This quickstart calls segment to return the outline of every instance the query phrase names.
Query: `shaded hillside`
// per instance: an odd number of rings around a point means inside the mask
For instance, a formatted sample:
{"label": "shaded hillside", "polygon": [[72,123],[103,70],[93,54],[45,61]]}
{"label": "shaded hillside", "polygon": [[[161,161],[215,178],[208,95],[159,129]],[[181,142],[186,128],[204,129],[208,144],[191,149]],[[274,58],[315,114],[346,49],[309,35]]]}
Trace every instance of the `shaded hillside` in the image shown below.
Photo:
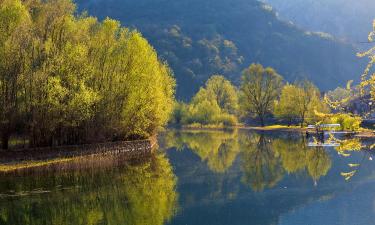
{"label": "shaded hillside", "polygon": [[181,99],[187,99],[192,96],[210,75],[217,73],[223,74],[238,84],[240,79],[240,72],[252,62],[258,62],[275,68],[289,81],[293,81],[298,77],[305,77],[312,80],[322,89],[330,89],[345,83],[349,79],[357,78],[362,69],[352,46],[338,42],[328,37],[303,31],[278,19],[274,12],[267,6],[255,0],[135,0],[78,0],[79,10],[88,10],[89,14],[104,18],[108,16],[121,20],[124,25],[134,27],[140,30],[156,49],[163,59],[167,60],[173,69],[177,80],[177,96]]}
{"label": "shaded hillside", "polygon": [[330,33],[338,37],[349,40],[355,43],[366,41],[367,35],[372,27],[372,21],[375,17],[374,11],[375,9],[375,1],[371,0],[286,0],[263,0],[272,5],[280,13],[280,17],[287,19],[304,28],[315,31],[321,31]]}

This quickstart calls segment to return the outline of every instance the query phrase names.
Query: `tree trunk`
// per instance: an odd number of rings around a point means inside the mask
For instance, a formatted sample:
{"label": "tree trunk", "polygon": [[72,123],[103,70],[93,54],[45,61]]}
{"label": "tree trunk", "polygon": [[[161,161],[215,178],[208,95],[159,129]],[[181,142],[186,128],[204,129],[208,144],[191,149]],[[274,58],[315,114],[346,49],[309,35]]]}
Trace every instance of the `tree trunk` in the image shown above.
{"label": "tree trunk", "polygon": [[303,126],[305,119],[305,115],[302,115],[301,120],[301,124],[300,125],[302,129],[303,127]]}
{"label": "tree trunk", "polygon": [[9,133],[8,135],[5,131],[1,136],[1,148],[4,149],[8,149],[9,145]]}

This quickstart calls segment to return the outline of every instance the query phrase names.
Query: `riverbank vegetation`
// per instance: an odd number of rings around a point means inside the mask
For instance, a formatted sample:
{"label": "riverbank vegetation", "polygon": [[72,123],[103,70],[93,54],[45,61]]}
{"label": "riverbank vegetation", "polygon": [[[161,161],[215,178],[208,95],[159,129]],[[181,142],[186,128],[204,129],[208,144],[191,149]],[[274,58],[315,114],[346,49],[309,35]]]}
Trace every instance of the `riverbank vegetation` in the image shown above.
{"label": "riverbank vegetation", "polygon": [[223,76],[215,75],[210,78],[206,83],[192,99],[190,103],[188,104],[181,102],[177,103],[175,109],[172,123],[185,126],[194,127],[206,126],[207,127],[214,127],[235,126],[238,122],[237,118],[238,108],[238,90],[232,85],[230,81],[226,80]]}
{"label": "riverbank vegetation", "polygon": [[8,148],[9,139],[14,135],[21,135],[31,147],[86,143],[104,141],[147,138],[152,135],[167,122],[173,107],[175,82],[171,71],[166,63],[159,60],[156,52],[142,36],[139,32],[122,27],[119,22],[108,18],[101,22],[85,14],[76,16],[74,4],[70,0],[48,1],[37,1],[3,0],[0,5],[0,107],[0,131],[2,148]]}
{"label": "riverbank vegetation", "polygon": [[[366,83],[356,86],[352,86],[353,81],[349,81],[346,88],[339,87],[334,90],[323,94],[312,82],[306,79],[298,80],[293,83],[289,83],[271,67],[266,68],[259,64],[252,64],[242,72],[241,84],[237,86],[233,85],[222,76],[214,75],[206,84],[193,98],[190,103],[178,102],[175,108],[171,124],[191,128],[218,128],[252,126],[260,126],[264,128],[275,126],[294,129],[297,124],[301,129],[309,124],[318,125],[324,123],[340,124],[340,130],[351,131],[359,131],[364,118],[371,113],[371,101],[366,94],[361,94],[362,90],[370,81],[362,81]],[[371,88],[367,87],[367,91],[371,92]]]}
{"label": "riverbank vegetation", "polygon": [[293,84],[286,83],[280,75],[272,68],[268,67],[266,68],[259,64],[252,64],[242,72],[241,86],[237,87],[232,84],[222,76],[214,75],[207,82],[193,98],[190,103],[185,103],[181,102],[177,103],[175,109],[171,123],[188,127],[193,127],[216,128],[237,126],[241,123],[253,123],[257,121],[263,128],[271,120],[275,123],[285,124],[289,126],[298,124],[302,127],[308,122],[316,123],[318,118],[314,112],[317,111],[326,113],[330,112],[329,108],[322,99],[319,89],[309,81],[305,80],[297,82]]}

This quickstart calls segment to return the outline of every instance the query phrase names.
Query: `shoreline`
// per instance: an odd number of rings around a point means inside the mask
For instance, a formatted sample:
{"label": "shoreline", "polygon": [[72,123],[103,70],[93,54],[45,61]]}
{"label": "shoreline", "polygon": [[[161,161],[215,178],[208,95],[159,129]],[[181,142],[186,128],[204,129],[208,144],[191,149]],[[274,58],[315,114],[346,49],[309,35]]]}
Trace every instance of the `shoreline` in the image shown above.
{"label": "shoreline", "polygon": [[16,170],[45,166],[55,164],[68,162],[82,159],[86,157],[103,157],[111,155],[113,156],[117,155],[121,155],[124,160],[130,160],[142,158],[152,155],[156,148],[157,144],[157,139],[153,137],[148,139],[134,141],[112,142],[81,145],[63,146],[51,147],[22,149],[4,150],[0,151],[0,172],[8,172]]}
{"label": "shoreline", "polygon": [[[289,126],[291,127],[280,125],[274,125],[262,127],[256,126],[244,126],[240,125],[242,126],[222,127],[188,127],[174,128],[172,129],[183,130],[200,130],[205,131],[203,130],[211,131],[209,130],[216,131],[221,131],[237,129],[244,130],[263,131],[267,131],[288,132],[295,132],[304,133],[309,130],[305,127],[302,128],[298,126]],[[370,139],[375,138],[375,130],[361,130],[359,131],[338,131],[344,133],[353,134],[355,138],[356,137],[361,138],[368,138]]]}

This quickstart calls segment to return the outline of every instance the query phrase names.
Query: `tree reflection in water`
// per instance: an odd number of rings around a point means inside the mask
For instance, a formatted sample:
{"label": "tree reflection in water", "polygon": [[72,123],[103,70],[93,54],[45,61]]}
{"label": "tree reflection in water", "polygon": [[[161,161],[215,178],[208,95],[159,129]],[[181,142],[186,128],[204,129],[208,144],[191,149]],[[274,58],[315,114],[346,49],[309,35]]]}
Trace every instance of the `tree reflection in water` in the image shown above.
{"label": "tree reflection in water", "polygon": [[196,131],[170,132],[166,135],[166,139],[164,145],[168,148],[175,147],[178,149],[183,149],[183,147],[187,147],[192,151],[199,156],[202,161],[206,162],[211,171],[218,173],[223,173],[231,167],[238,154],[240,150],[238,143],[238,133],[235,129],[234,131]]}
{"label": "tree reflection in water", "polygon": [[271,188],[277,184],[283,177],[285,172],[280,160],[280,155],[276,152],[272,146],[271,139],[267,138],[263,135],[260,135],[256,133],[250,133],[243,138],[241,143],[243,148],[242,153],[242,163],[243,175],[242,182],[248,185],[255,191],[262,191],[266,188]]}
{"label": "tree reflection in water", "polygon": [[168,148],[172,148],[183,149],[185,146],[199,156],[202,161],[206,162],[211,171],[218,173],[223,173],[230,168],[238,155],[242,156],[241,157],[242,182],[250,187],[255,191],[262,191],[265,189],[274,187],[287,174],[305,173],[312,178],[315,185],[322,176],[325,176],[331,167],[331,159],[324,149],[320,147],[314,148],[307,148],[306,140],[303,136],[296,134],[291,134],[283,135],[277,134],[240,131],[225,132],[219,131],[174,131],[168,132],[165,136],[164,145]]}
{"label": "tree reflection in water", "polygon": [[[178,195],[175,191],[177,179],[173,173],[170,163],[164,155],[156,155],[152,159],[137,165],[122,164],[120,159],[116,157],[105,159],[87,159],[74,163],[55,165],[40,170],[26,171],[19,173],[1,175],[1,183],[0,224],[9,224],[18,225],[33,224],[37,225],[44,224],[98,224],[161,225],[170,220],[176,212]],[[4,193],[5,189],[14,191]],[[16,183],[14,177],[19,177]]]}
{"label": "tree reflection in water", "polygon": [[331,167],[331,160],[329,156],[323,148],[319,148],[307,149],[305,138],[298,136],[281,136],[272,138],[264,134],[250,133],[244,140],[242,153],[244,177],[243,178],[243,182],[250,185],[254,191],[262,191],[266,188],[272,188],[284,177],[285,173],[292,174],[307,171],[307,174],[313,179],[315,186],[320,177],[325,176]]}

